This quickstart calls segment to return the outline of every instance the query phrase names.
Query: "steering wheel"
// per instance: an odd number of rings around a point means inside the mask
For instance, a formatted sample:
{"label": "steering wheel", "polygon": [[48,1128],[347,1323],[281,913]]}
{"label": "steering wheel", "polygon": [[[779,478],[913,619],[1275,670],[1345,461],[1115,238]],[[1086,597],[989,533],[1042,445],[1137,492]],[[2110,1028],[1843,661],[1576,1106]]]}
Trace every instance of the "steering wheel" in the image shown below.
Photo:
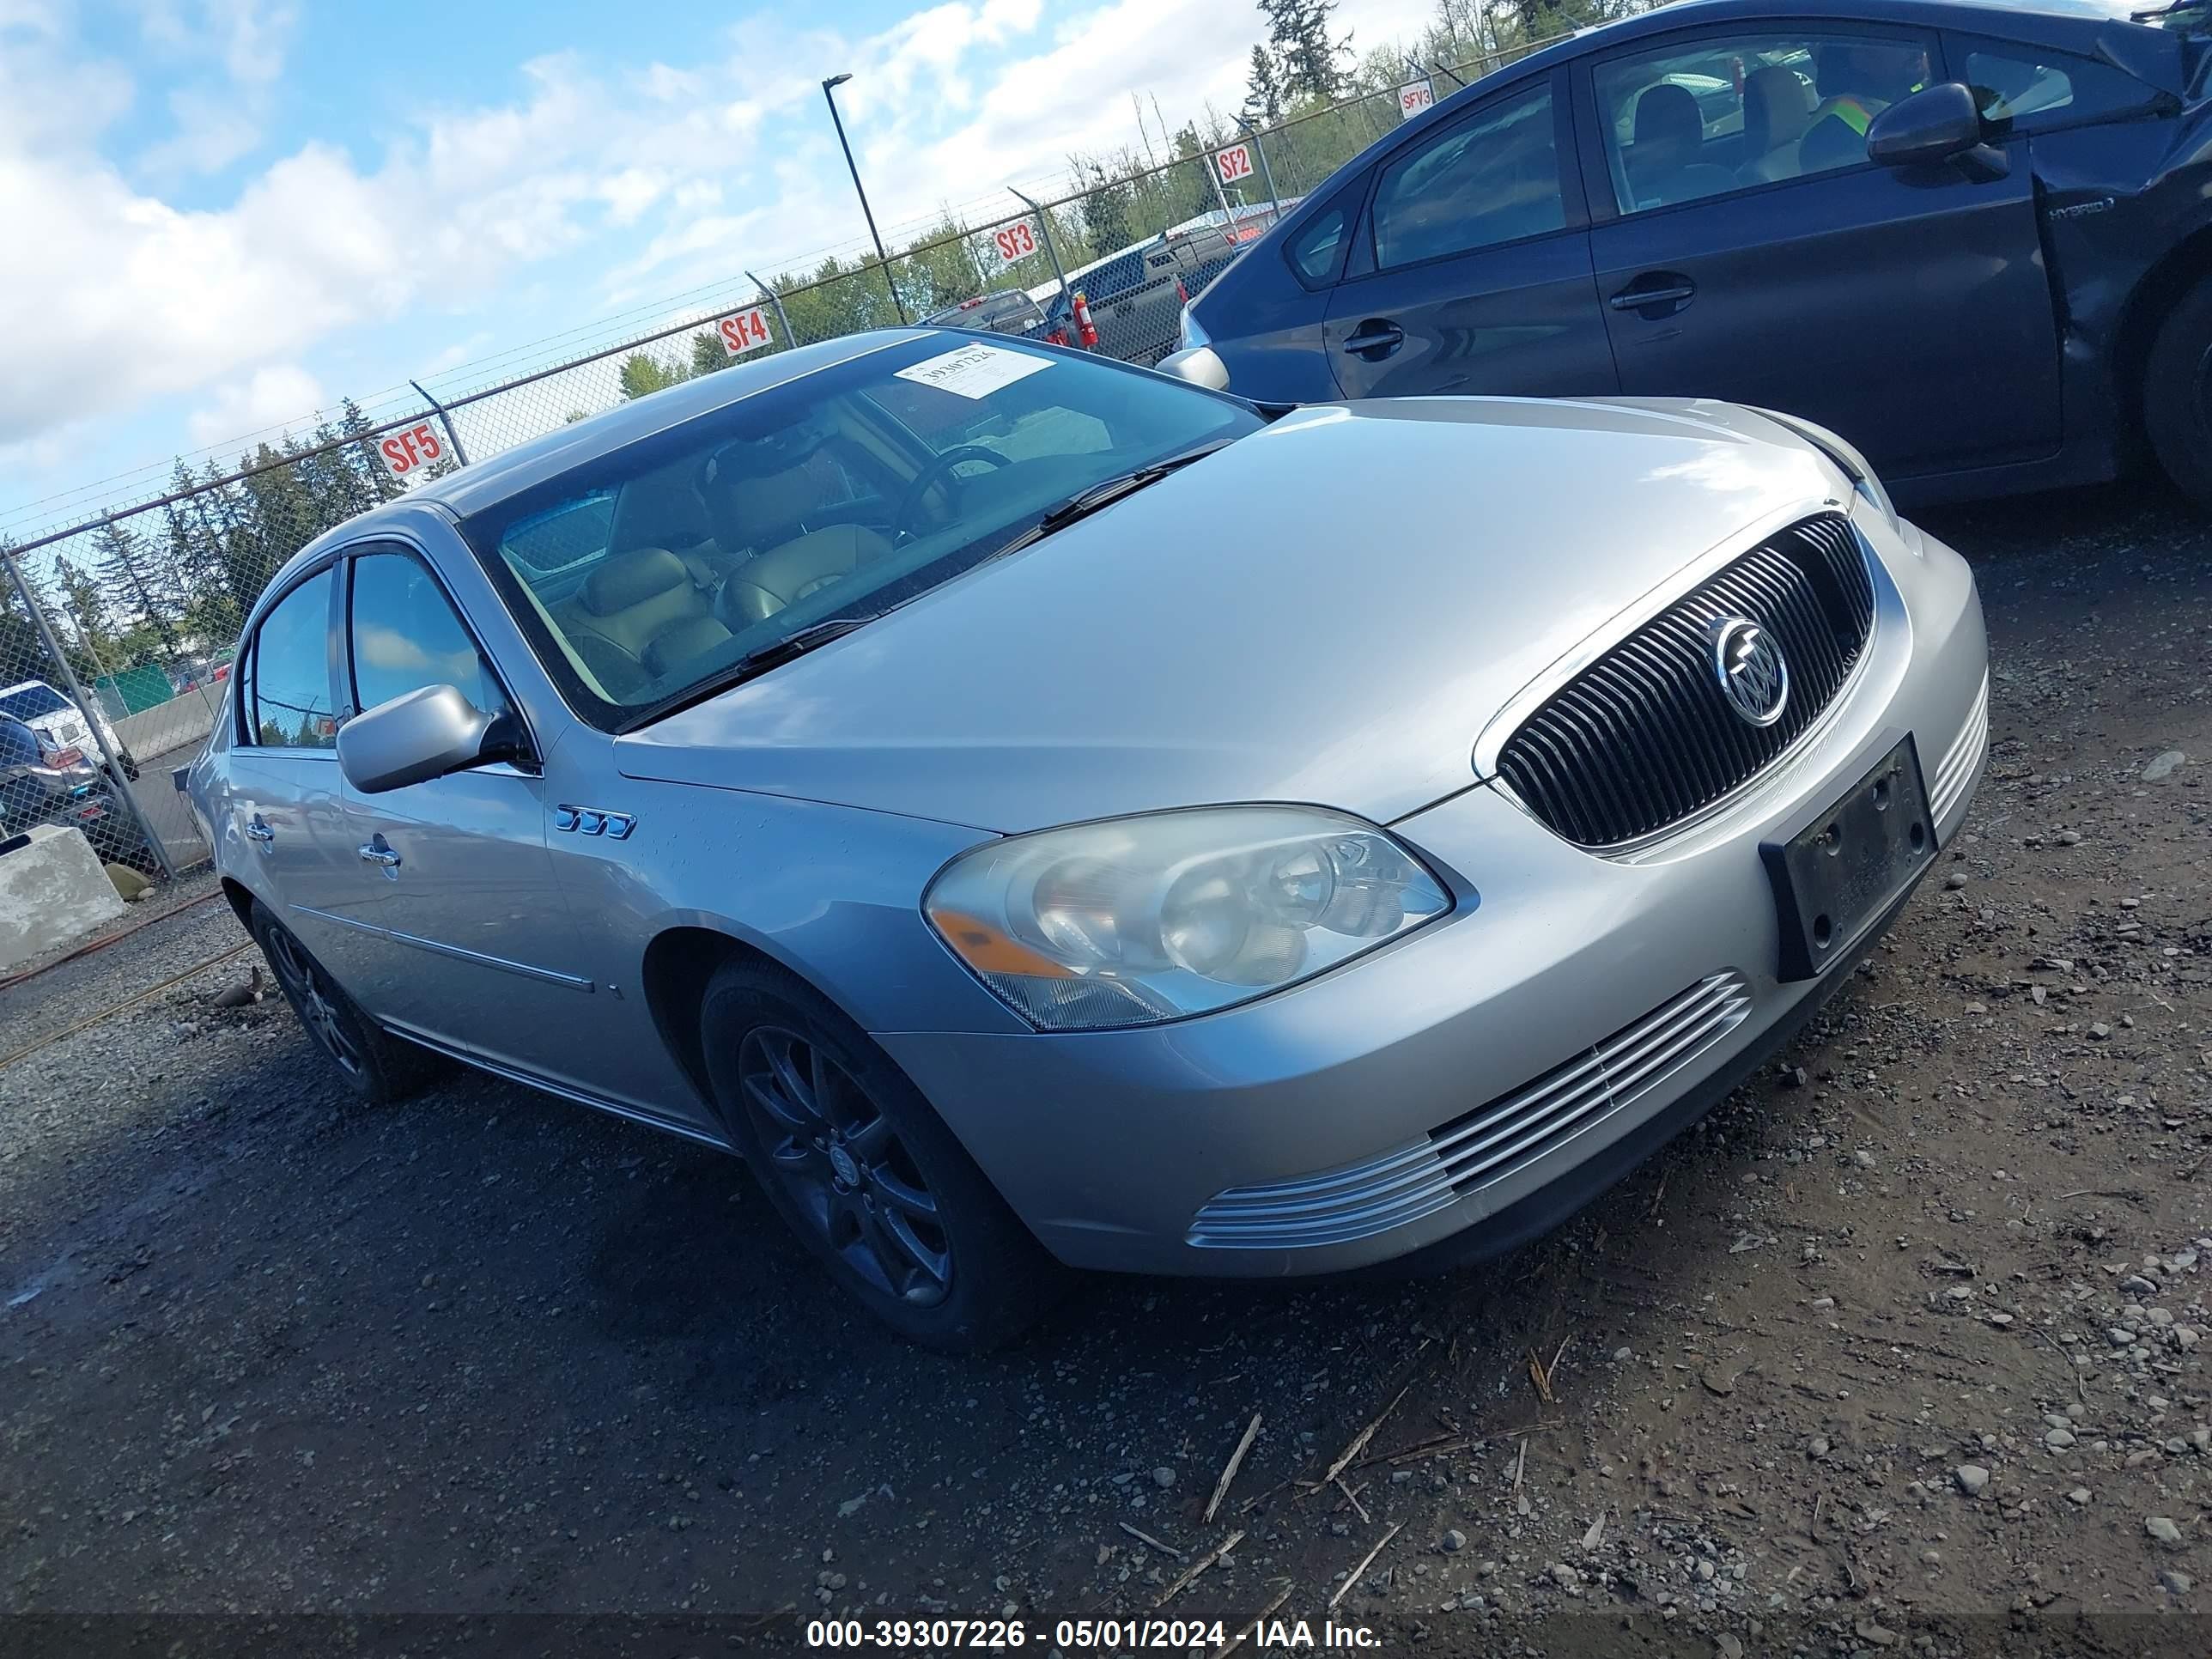
{"label": "steering wheel", "polygon": [[1011,465],[1010,457],[981,445],[962,443],[941,452],[926,464],[903,492],[890,520],[894,540],[910,538],[915,532],[911,521],[918,513],[927,491],[941,478],[949,479],[952,467],[969,460],[987,463],[997,469]]}

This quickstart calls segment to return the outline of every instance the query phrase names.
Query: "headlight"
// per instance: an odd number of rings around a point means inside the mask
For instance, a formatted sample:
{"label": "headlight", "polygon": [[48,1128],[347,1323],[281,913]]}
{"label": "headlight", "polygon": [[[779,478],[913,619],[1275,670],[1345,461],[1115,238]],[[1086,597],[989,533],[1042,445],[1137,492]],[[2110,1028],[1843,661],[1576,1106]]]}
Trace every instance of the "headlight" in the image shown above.
{"label": "headlight", "polygon": [[923,911],[950,947],[988,987],[1036,1026],[1054,1031],[1146,1024],[1231,1006],[1311,977],[1450,910],[1452,900],[1435,877],[1388,833],[1351,816],[1304,806],[1236,806],[1168,811],[1024,835],[985,845],[956,858],[929,885]]}
{"label": "headlight", "polygon": [[1178,337],[1178,349],[1189,349],[1211,344],[1210,337],[1196,319],[1189,305],[1186,303],[1180,314]]}

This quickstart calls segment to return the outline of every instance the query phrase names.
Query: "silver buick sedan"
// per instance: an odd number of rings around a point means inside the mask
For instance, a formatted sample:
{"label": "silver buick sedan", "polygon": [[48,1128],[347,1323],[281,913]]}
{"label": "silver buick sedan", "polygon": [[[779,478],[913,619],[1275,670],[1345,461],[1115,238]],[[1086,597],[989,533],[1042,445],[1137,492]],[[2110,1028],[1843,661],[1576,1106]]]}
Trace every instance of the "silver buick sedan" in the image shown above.
{"label": "silver buick sedan", "polygon": [[1711,1106],[1838,986],[1959,829],[1986,755],[1988,681],[1982,613],[1968,566],[1899,516],[1856,453],[1787,416],[1711,403],[1443,398],[1280,410],[1039,343],[909,330],[787,352],[668,390],[427,485],[325,536],[288,563],[251,614],[223,720],[188,781],[228,892],[311,1034],[366,1099],[397,1096],[439,1054],[744,1156],[775,1207],[844,1289],[912,1340],[957,1349],[1008,1339],[1050,1301],[1061,1267],[1267,1277],[1474,1260],[1549,1228]]}

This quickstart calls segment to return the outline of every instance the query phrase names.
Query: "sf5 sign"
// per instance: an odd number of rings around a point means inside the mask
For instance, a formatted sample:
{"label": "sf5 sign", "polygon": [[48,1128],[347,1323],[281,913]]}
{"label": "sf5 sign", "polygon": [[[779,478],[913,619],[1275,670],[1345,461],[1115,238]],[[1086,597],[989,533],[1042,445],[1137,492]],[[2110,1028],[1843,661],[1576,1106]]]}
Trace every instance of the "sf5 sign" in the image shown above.
{"label": "sf5 sign", "polygon": [[733,356],[742,355],[769,343],[772,337],[760,307],[755,307],[718,320],[716,330],[727,354]]}
{"label": "sf5 sign", "polygon": [[386,465],[394,477],[405,478],[418,469],[446,458],[448,447],[430,421],[426,419],[407,428],[390,434],[381,440],[377,448]]}
{"label": "sf5 sign", "polygon": [[1216,152],[1215,161],[1218,178],[1224,185],[1233,185],[1251,178],[1255,169],[1250,145],[1241,143]]}

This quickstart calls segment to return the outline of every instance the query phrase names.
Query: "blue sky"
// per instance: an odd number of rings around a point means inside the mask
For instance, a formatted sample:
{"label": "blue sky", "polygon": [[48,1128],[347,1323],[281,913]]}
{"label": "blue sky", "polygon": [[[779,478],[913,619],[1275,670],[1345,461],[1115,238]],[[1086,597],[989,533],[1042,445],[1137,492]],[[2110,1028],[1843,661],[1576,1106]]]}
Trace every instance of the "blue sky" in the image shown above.
{"label": "blue sky", "polygon": [[[678,295],[744,288],[743,268],[773,271],[866,237],[818,91],[823,75],[853,72],[839,95],[874,205],[888,232],[1015,183],[1059,183],[1069,152],[1141,147],[1131,94],[1158,100],[1170,124],[1237,103],[1259,15],[1247,0],[817,0],[811,4],[495,3],[444,8],[319,0],[0,0],[0,296],[11,345],[0,386],[0,526],[26,534],[78,504],[92,509],[147,492],[137,470],[290,423],[349,394],[366,399],[419,376],[453,388],[497,378],[471,365],[570,330],[596,341],[678,314]],[[1413,33],[1434,0],[1343,0],[1340,16],[1364,50]]]}

